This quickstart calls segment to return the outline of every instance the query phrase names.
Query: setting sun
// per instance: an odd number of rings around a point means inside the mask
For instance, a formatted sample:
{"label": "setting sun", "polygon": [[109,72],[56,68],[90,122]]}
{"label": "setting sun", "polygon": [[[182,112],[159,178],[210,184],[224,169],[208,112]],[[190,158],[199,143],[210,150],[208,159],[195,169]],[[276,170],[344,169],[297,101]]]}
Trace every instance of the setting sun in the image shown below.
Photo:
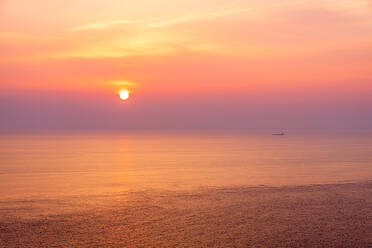
{"label": "setting sun", "polygon": [[120,98],[124,101],[128,99],[130,95],[130,92],[127,90],[121,90],[119,93]]}

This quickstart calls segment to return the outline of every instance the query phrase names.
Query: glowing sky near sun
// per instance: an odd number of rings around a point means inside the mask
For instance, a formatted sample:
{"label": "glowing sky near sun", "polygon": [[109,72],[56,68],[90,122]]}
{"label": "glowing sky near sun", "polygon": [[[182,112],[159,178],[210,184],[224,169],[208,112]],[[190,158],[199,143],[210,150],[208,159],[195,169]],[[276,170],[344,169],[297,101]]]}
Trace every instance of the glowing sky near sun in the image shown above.
{"label": "glowing sky near sun", "polygon": [[[155,112],[161,115],[164,123],[177,126],[173,119],[175,112],[189,113],[187,120],[191,123],[213,123],[220,118],[203,119],[206,113],[213,113],[225,106],[239,106],[231,120],[249,122],[248,114],[255,120],[265,121],[264,110],[273,106],[285,108],[290,123],[301,106],[314,118],[324,118],[330,123],[329,114],[344,110],[364,116],[371,112],[372,82],[372,2],[367,0],[321,0],[317,1],[285,0],[198,1],[144,0],[133,1],[113,0],[87,0],[83,1],[67,0],[46,1],[42,0],[0,0],[0,88],[1,112],[13,117],[7,118],[8,126],[25,119],[25,112],[34,112],[36,117],[53,110],[27,107],[25,97],[34,105],[48,102],[70,114],[69,106],[85,106],[94,96],[95,104],[109,108],[113,116],[126,111],[138,122],[132,120],[132,126],[149,123],[145,116]],[[133,82],[129,89],[137,94],[131,101],[132,109],[120,109],[113,100],[124,86],[119,87],[112,82]],[[103,118],[98,113],[87,116],[86,123],[92,123]],[[338,122],[349,117],[336,115],[333,119]],[[66,117],[54,116],[57,124]],[[322,109],[323,113],[316,117],[317,109]],[[178,112],[168,106],[178,106]],[[221,97],[226,104],[220,107]],[[80,121],[75,115],[72,120]],[[65,102],[58,102],[60,97]]]}

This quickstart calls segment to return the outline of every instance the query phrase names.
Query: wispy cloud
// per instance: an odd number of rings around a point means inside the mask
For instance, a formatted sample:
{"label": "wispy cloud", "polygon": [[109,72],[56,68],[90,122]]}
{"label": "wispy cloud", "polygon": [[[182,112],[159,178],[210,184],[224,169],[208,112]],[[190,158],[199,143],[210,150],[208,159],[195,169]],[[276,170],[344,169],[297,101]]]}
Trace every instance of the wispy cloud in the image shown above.
{"label": "wispy cloud", "polygon": [[71,28],[72,31],[82,31],[87,30],[102,29],[109,28],[113,26],[120,25],[125,25],[143,23],[147,23],[151,21],[154,21],[154,19],[134,20],[130,20],[123,19],[119,20],[113,20],[101,22],[99,22],[83,25],[76,26]]}
{"label": "wispy cloud", "polygon": [[226,10],[210,12],[205,13],[205,12],[194,13],[190,13],[179,17],[164,19],[162,20],[149,23],[148,24],[149,27],[166,27],[175,25],[183,23],[198,21],[203,20],[214,19],[223,17],[228,16],[239,15],[237,14],[245,13],[249,11],[249,9],[228,9],[230,10]]}
{"label": "wispy cloud", "polygon": [[160,28],[167,27],[183,23],[205,20],[219,18],[227,16],[231,16],[246,13],[250,10],[248,9],[225,9],[225,10],[205,12],[190,13],[177,17],[155,18],[144,19],[136,20],[123,19],[117,20],[113,20],[98,22],[82,25],[76,26],[71,28],[72,31],[78,31],[93,30],[111,28],[118,25],[123,25],[140,24],[148,28]]}

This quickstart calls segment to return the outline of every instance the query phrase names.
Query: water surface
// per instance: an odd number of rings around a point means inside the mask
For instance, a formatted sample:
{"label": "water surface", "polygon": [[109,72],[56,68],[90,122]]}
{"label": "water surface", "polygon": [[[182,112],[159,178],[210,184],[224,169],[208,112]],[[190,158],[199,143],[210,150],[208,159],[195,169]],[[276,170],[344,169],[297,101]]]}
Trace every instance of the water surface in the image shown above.
{"label": "water surface", "polygon": [[120,192],[131,190],[156,189],[183,189],[203,187],[213,187],[259,185],[298,185],[347,182],[368,180],[372,178],[372,132],[335,132],[292,130],[285,136],[272,136],[270,131],[112,131],[108,132],[96,131],[83,132],[75,131],[14,133],[0,134],[0,194],[3,198],[18,198],[75,195],[90,195]]}

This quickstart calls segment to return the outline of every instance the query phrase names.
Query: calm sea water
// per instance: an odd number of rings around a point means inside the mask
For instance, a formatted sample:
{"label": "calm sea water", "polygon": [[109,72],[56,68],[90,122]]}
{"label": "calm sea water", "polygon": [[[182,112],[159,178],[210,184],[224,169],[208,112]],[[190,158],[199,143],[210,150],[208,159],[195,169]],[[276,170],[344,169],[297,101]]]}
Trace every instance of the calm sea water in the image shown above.
{"label": "calm sea water", "polygon": [[253,185],[291,185],[346,182],[372,179],[372,133],[367,131],[358,133],[352,132],[297,131],[292,130],[285,136],[272,136],[270,131],[131,131],[109,132],[77,132],[1,133],[0,138],[0,195],[4,198],[21,198],[38,196],[91,195],[154,188],[175,190],[202,187]]}

